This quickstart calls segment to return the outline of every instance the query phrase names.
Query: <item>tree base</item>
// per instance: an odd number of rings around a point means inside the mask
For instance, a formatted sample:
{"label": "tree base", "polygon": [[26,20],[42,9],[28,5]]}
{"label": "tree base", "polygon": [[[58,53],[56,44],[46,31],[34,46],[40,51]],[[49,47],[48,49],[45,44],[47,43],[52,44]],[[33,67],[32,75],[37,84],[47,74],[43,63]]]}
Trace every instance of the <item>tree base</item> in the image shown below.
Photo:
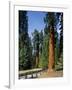
{"label": "tree base", "polygon": [[54,72],[56,70],[52,69],[48,69],[48,72]]}

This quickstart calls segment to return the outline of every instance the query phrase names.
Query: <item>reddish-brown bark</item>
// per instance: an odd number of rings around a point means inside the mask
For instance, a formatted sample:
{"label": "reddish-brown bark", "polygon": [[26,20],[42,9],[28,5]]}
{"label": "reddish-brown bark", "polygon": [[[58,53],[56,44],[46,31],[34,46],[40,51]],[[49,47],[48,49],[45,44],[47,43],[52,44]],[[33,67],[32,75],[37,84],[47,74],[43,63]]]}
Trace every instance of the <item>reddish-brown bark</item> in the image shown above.
{"label": "reddish-brown bark", "polygon": [[54,48],[54,30],[50,30],[50,34],[49,45],[49,57],[48,61],[49,59],[48,66],[48,71],[53,71],[54,66],[55,62],[55,61]]}

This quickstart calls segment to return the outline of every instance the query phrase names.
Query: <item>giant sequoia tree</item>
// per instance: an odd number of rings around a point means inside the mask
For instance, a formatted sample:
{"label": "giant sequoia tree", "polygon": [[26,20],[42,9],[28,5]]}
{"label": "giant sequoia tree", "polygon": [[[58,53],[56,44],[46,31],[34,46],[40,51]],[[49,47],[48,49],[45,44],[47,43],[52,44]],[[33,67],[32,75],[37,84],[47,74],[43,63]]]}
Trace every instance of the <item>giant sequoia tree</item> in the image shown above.
{"label": "giant sequoia tree", "polygon": [[31,47],[31,41],[28,34],[28,21],[27,12],[25,11],[21,11],[20,9],[19,14],[19,70],[22,70],[31,68],[31,59],[32,55],[31,57],[32,53],[31,55],[32,52]]}
{"label": "giant sequoia tree", "polygon": [[55,53],[54,52],[54,24],[55,20],[54,13],[50,12],[51,13],[47,13],[45,19],[44,19],[46,23],[49,28],[49,34],[50,32],[49,39],[49,51],[48,49],[49,53],[49,56],[48,63],[49,61],[48,65],[48,69],[51,70],[52,69],[54,65],[54,60],[55,62],[54,57]]}
{"label": "giant sequoia tree", "polygon": [[[57,46],[56,46],[57,45],[57,42],[55,41],[55,37],[57,33],[57,24],[58,24],[58,18],[57,18],[57,13],[54,12],[49,12],[46,15],[45,19],[44,19],[49,29],[49,48],[48,51],[49,51],[49,58],[48,58],[48,69],[49,71],[53,70],[53,68],[55,66],[55,49]],[[56,37],[57,38],[58,36]],[[57,40],[57,39],[56,39]],[[56,45],[55,45],[56,44]]]}

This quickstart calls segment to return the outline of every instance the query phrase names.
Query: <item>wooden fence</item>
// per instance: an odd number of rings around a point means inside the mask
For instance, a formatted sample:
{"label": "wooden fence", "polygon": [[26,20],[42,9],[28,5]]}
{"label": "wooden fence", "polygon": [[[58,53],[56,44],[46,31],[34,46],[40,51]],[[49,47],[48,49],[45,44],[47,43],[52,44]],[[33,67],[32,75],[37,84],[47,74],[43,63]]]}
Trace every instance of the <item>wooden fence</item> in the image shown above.
{"label": "wooden fence", "polygon": [[35,69],[27,70],[19,71],[19,79],[23,79],[24,77],[24,79],[33,78],[37,78],[38,76],[39,75],[40,75],[42,70],[44,69],[40,68],[37,68]]}

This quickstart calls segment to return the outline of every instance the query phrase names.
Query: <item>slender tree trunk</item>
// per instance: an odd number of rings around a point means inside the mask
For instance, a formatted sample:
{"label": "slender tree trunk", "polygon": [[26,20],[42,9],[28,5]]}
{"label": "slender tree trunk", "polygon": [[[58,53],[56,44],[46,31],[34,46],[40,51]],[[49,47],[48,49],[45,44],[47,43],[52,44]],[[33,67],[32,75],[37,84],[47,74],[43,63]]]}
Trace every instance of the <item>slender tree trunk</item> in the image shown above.
{"label": "slender tree trunk", "polygon": [[52,29],[51,28],[50,33],[49,46],[49,57],[48,61],[49,59],[48,66],[48,71],[53,71],[54,66],[55,62],[55,58],[54,49],[54,30]]}
{"label": "slender tree trunk", "polygon": [[36,68],[38,68],[39,64],[39,45],[37,45],[37,49],[36,56]]}
{"label": "slender tree trunk", "polygon": [[39,55],[37,55],[36,58],[36,68],[38,68],[39,62]]}

